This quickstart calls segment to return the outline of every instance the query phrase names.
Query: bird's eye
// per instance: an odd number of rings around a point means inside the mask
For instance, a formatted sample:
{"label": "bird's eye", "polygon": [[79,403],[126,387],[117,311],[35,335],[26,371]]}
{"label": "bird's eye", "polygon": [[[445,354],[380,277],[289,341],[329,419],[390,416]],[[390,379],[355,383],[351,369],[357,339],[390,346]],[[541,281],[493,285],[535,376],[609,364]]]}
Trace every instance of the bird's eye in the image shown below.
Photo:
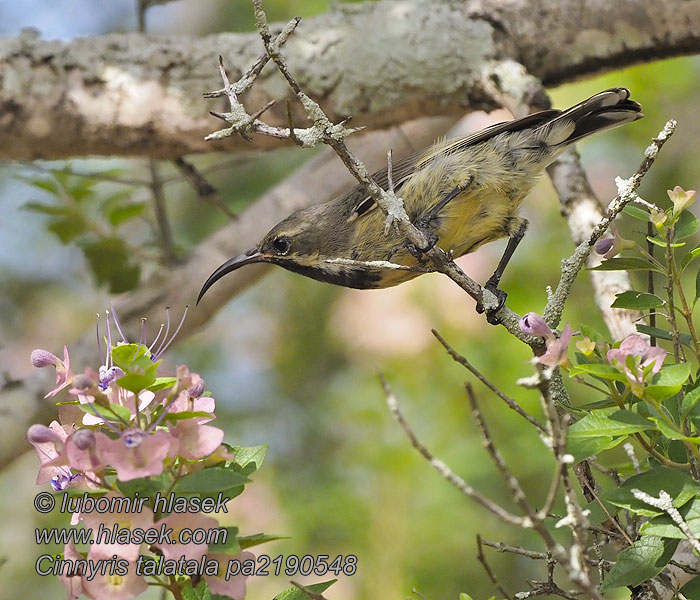
{"label": "bird's eye", "polygon": [[285,255],[289,252],[290,248],[290,242],[288,238],[284,236],[274,238],[272,245],[276,252],[280,255]]}

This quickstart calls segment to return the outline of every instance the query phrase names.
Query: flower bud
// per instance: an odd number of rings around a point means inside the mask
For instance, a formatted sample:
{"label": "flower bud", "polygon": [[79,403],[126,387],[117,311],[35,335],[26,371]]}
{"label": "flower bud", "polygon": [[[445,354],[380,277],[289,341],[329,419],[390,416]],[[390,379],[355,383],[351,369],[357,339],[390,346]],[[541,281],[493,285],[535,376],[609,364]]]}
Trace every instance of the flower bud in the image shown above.
{"label": "flower bud", "polygon": [[32,424],[27,431],[27,438],[32,443],[60,442],[61,441],[57,434],[49,427],[41,424]]}
{"label": "flower bud", "polygon": [[79,374],[74,376],[72,380],[73,388],[79,391],[86,391],[93,387],[94,387],[95,383],[90,377],[84,374]]}
{"label": "flower bud", "polygon": [[545,338],[547,340],[554,339],[554,334],[544,319],[538,314],[533,312],[529,312],[522,317],[519,322],[520,329],[526,334]]}
{"label": "flower bud", "polygon": [[620,253],[624,249],[634,248],[635,245],[633,241],[624,238],[620,235],[616,224],[613,224],[612,228],[614,236],[613,238],[607,238],[598,240],[594,246],[594,250],[599,254],[603,255],[604,259],[609,259]]}
{"label": "flower bud", "polygon": [[691,190],[685,191],[681,186],[675,186],[673,190],[667,190],[668,195],[673,203],[673,211],[674,217],[687,208],[695,201],[697,193],[695,190]]}
{"label": "flower bud", "polygon": [[71,439],[76,448],[80,450],[87,450],[95,445],[95,435],[93,431],[89,429],[79,429],[73,433]]}
{"label": "flower bud", "polygon": [[188,388],[188,394],[190,398],[197,398],[201,397],[205,389],[205,382],[200,377],[198,381]]}
{"label": "flower bud", "polygon": [[603,255],[610,251],[612,249],[614,242],[614,238],[604,238],[599,240],[594,244],[594,249],[596,253]]}
{"label": "flower bud", "polygon": [[663,227],[667,220],[668,216],[665,211],[660,211],[652,210],[650,214],[650,220],[660,234],[663,230]]}
{"label": "flower bud", "polygon": [[584,339],[576,342],[575,343],[576,348],[586,356],[591,356],[595,350],[596,344],[590,338],[586,337]]}
{"label": "flower bud", "polygon": [[34,349],[31,354],[31,361],[33,366],[39,368],[45,367],[51,365],[56,366],[60,364],[61,360],[56,356],[50,352],[46,350],[40,349]]}

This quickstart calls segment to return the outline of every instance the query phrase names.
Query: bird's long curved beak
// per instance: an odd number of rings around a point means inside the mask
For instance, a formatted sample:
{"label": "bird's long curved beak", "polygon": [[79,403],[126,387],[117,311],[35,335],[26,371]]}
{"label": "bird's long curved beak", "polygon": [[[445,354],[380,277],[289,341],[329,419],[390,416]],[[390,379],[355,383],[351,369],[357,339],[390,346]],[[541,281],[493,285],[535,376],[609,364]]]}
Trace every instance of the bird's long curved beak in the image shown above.
{"label": "bird's long curved beak", "polygon": [[257,248],[253,248],[238,255],[224,263],[215,270],[205,282],[198,296],[197,305],[205,293],[213,284],[227,274],[245,265],[264,261],[265,257]]}

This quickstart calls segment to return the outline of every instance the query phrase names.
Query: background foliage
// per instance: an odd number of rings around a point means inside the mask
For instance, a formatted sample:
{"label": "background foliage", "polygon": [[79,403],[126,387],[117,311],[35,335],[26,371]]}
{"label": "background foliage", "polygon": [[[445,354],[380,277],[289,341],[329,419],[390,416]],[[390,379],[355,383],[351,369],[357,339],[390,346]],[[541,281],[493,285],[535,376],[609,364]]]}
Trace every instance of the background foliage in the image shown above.
{"label": "background foliage", "polygon": [[[172,368],[184,361],[203,376],[218,399],[219,425],[227,430],[227,439],[239,445],[271,444],[267,462],[231,518],[248,535],[262,530],[292,537],[265,547],[267,554],[357,554],[359,571],[332,587],[331,598],[406,597],[414,587],[429,598],[453,598],[466,589],[476,598],[491,596],[491,585],[475,559],[475,534],[516,545],[528,543],[523,533],[507,528],[445,484],[416,454],[387,412],[375,372],[380,369],[392,383],[417,434],[472,485],[500,500],[508,495],[484,454],[470,419],[461,383],[466,376],[429,334],[433,326],[505,391],[519,397],[526,408],[538,412],[536,393],[523,393],[513,382],[530,373],[528,350],[474,314],[472,302],[448,280],[432,274],[390,290],[362,292],[334,288],[278,269],[231,303],[203,331],[172,347]],[[102,181],[48,176],[26,165],[0,164],[0,290],[0,364],[13,375],[29,372],[29,352],[37,346],[56,351],[92,325],[92,314],[108,305],[108,294],[128,288],[154,253],[153,217],[145,190]],[[555,106],[564,107],[607,87],[625,85],[643,106],[647,118],[636,124],[585,141],[579,146],[594,187],[603,200],[614,196],[614,175],[626,176],[637,167],[643,148],[669,117],[677,118],[680,127],[640,190],[643,198],[664,204],[667,190],[678,184],[689,190],[699,188],[697,98],[700,91],[700,61],[695,58],[662,61],[551,90]],[[0,532],[0,546],[9,561],[1,567],[6,597],[63,597],[60,582],[34,574],[33,527],[50,525],[31,508],[34,487],[34,456],[26,455],[0,474],[0,511],[7,517]],[[546,301],[545,286],[556,282],[560,261],[573,247],[548,182],[542,182],[523,210],[532,227],[502,281],[516,312],[538,311]],[[47,39],[135,28],[133,3],[66,0],[35,10],[0,5],[0,34],[16,35],[23,26],[36,25]],[[148,15],[149,31],[195,34],[253,28],[252,12],[248,0],[184,1],[153,8]],[[264,155],[234,159],[232,166],[212,172],[211,180],[233,211],[238,210],[312,155],[309,151],[286,149]],[[541,493],[543,469],[550,470],[546,451],[532,431],[478,388],[495,439],[529,493]],[[222,213],[198,200],[186,185],[169,179],[175,172],[165,164],[161,169],[177,253],[186,253],[227,219]],[[42,165],[93,172],[116,169],[114,177],[146,178],[147,166],[143,161],[92,159]],[[603,331],[587,278],[581,276],[563,319],[576,326],[584,322]],[[270,19],[283,20],[297,14],[305,17],[328,9],[327,2],[265,0]],[[503,248],[496,243],[461,261],[468,274],[484,282]],[[506,585],[529,576],[531,565],[526,559],[494,554],[491,563]],[[60,207],[61,186],[81,202],[70,219],[44,207],[42,216],[26,209],[29,201]],[[271,577],[250,582],[249,598],[271,597],[288,583]],[[227,159],[221,156],[201,156],[193,160],[204,169]],[[28,182],[40,178],[56,187],[54,195]],[[639,225],[627,218],[620,227],[624,235]],[[112,254],[107,264],[94,264],[107,248]],[[475,128],[487,122],[475,118]]]}

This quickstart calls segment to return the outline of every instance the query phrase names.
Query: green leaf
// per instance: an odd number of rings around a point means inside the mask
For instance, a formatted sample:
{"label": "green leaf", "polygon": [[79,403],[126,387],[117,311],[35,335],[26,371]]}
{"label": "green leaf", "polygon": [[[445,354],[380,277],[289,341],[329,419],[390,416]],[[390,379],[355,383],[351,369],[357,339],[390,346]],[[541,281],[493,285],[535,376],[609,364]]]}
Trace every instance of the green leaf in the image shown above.
{"label": "green leaf", "polygon": [[34,201],[30,201],[21,206],[22,209],[40,213],[43,214],[55,216],[64,216],[70,213],[70,209],[63,206],[42,203]]}
{"label": "green leaf", "polygon": [[69,243],[86,232],[87,228],[83,219],[71,214],[70,216],[53,219],[48,226],[47,229],[56,235],[64,245]]}
{"label": "green leaf", "polygon": [[212,467],[196,471],[180,479],[174,486],[173,491],[183,493],[194,493],[221,492],[230,488],[248,483],[250,481],[246,476],[231,469],[220,467]]}
{"label": "green leaf", "polygon": [[645,536],[635,542],[632,546],[625,549],[618,554],[617,560],[607,575],[601,586],[602,592],[615,587],[637,586],[660,573],[672,557],[679,540],[671,540],[654,536]]}
{"label": "green leaf", "polygon": [[155,380],[155,375],[147,373],[142,374],[132,373],[127,373],[127,374],[117,379],[116,383],[122,388],[137,394],[141,391],[149,387]]}
{"label": "green leaf", "polygon": [[236,537],[238,532],[238,527],[224,527],[227,533],[225,541],[218,542],[209,544],[208,549],[208,553],[218,553],[236,555],[242,550]]}
{"label": "green leaf", "polygon": [[[670,331],[663,330],[656,327],[652,327],[638,323],[636,326],[637,331],[660,339],[672,341],[673,337]],[[680,336],[680,340],[682,344],[692,349],[692,339],[689,334],[681,333]]]}
{"label": "green leaf", "polygon": [[109,421],[113,421],[120,420],[124,422],[129,423],[131,419],[131,415],[129,409],[123,406],[110,403],[108,407],[104,407],[93,402],[93,403],[87,402],[89,403],[79,403],[78,406],[82,411],[92,415],[97,415]]}
{"label": "green leaf", "polygon": [[207,418],[212,418],[212,414],[202,411],[183,411],[181,412],[169,412],[164,418],[165,421],[177,422],[177,421],[200,417]]}
{"label": "green leaf", "polygon": [[623,382],[627,382],[627,378],[614,367],[611,365],[596,363],[588,363],[584,364],[579,364],[569,368],[569,376],[572,377],[585,374],[604,379],[614,380]]}
{"label": "green leaf", "polygon": [[182,594],[183,600],[213,600],[211,592],[205,579],[200,581],[196,587],[193,587],[191,580],[188,580],[182,589]]}
{"label": "green leaf", "polygon": [[119,490],[126,496],[135,497],[137,493],[142,497],[146,497],[152,500],[158,492],[164,493],[168,488],[171,482],[171,477],[165,473],[158,476],[154,476],[141,478],[125,481],[117,480],[116,484]]}
{"label": "green leaf", "polygon": [[696,274],[696,280],[695,284],[696,288],[695,292],[694,303],[700,298],[700,268],[699,268]]}
{"label": "green leaf", "polygon": [[266,443],[261,445],[246,447],[234,446],[230,449],[236,455],[233,462],[241,467],[250,469],[252,465],[253,470],[247,473],[249,474],[259,469],[262,465],[269,447]]}
{"label": "green leaf", "polygon": [[591,340],[595,342],[605,342],[606,338],[600,333],[595,329],[586,325],[582,324],[578,328],[581,332],[583,336],[587,337]]}
{"label": "green leaf", "polygon": [[668,245],[672,248],[677,248],[685,246],[685,242],[678,242],[669,244],[665,241],[655,237],[647,236],[646,239],[651,243],[659,247],[666,248]]}
{"label": "green leaf", "polygon": [[272,541],[286,539],[291,539],[287,536],[269,535],[260,533],[247,536],[239,536],[237,539],[241,549],[244,550],[248,548]]}
{"label": "green leaf", "polygon": [[684,420],[700,399],[700,385],[696,385],[696,387],[685,393],[681,406],[681,419]]}
{"label": "green leaf", "polygon": [[658,467],[649,471],[630,477],[618,488],[612,490],[604,495],[606,500],[616,506],[644,516],[656,516],[664,512],[660,509],[653,507],[635,498],[631,490],[638,489],[658,499],[661,490],[666,491],[673,499],[673,505],[678,509],[700,492],[700,485],[692,479],[689,475],[682,471],[668,467]]}
{"label": "green leaf", "polygon": [[91,240],[80,244],[83,252],[90,265],[98,285],[108,284],[110,293],[119,293],[131,290],[138,284],[140,276],[140,266],[131,262],[130,252],[123,240],[114,237],[100,239],[95,241]]}
{"label": "green leaf", "polygon": [[656,308],[663,306],[665,302],[659,297],[653,294],[643,293],[632,291],[626,291],[616,295],[616,299],[611,306],[613,308],[620,308],[638,310],[642,310]]}
{"label": "green leaf", "polygon": [[675,225],[674,230],[674,240],[680,240],[694,235],[698,230],[700,224],[697,217],[689,210],[684,210],[680,215],[678,220]]}
{"label": "green leaf", "polygon": [[147,389],[152,392],[155,392],[172,387],[178,379],[175,377],[157,377],[153,383]]}
{"label": "green leaf", "polygon": [[[275,596],[273,600],[309,600],[309,595],[295,586],[285,590],[279,594]],[[306,589],[317,594],[321,594],[338,580],[336,578],[329,581],[305,586]]]}
{"label": "green leaf", "polygon": [[[685,535],[678,527],[668,514],[663,514],[648,521],[641,526],[640,532],[646,535],[652,535],[662,537],[678,539],[686,539]],[[695,497],[692,501],[683,506],[679,511],[685,522],[696,537],[700,536],[700,498]]]}
{"label": "green leaf", "polygon": [[114,208],[108,212],[108,217],[110,224],[116,227],[117,226],[138,216],[143,212],[147,205],[145,202],[132,202]]}
{"label": "green leaf", "polygon": [[147,354],[147,348],[144,344],[139,345],[131,343],[129,344],[121,344],[113,348],[112,353],[113,362],[124,371],[128,372],[130,365],[135,361],[143,357],[149,358],[150,355]]}
{"label": "green leaf", "polygon": [[[687,583],[682,587],[680,591],[683,595],[683,596],[689,600],[700,600],[700,577],[694,577]],[[680,593],[679,595],[676,597],[680,597]]]}
{"label": "green leaf", "polygon": [[681,389],[683,384],[688,378],[690,374],[690,366],[687,362],[678,364],[665,366],[653,377],[651,384],[644,388],[644,396],[659,402],[676,395]]}
{"label": "green leaf", "polygon": [[649,222],[650,216],[649,212],[631,204],[627,204],[623,209],[624,213],[636,219],[640,220],[644,222]]}
{"label": "green leaf", "polygon": [[618,445],[627,438],[623,436],[612,438],[608,436],[598,437],[572,437],[568,436],[566,442],[566,452],[574,457],[575,465],[584,460],[605,450],[610,449]]}
{"label": "green leaf", "polygon": [[686,436],[685,434],[678,430],[661,418],[657,417],[650,417],[650,419],[656,423],[659,431],[667,438],[673,440],[679,440],[698,444],[700,441],[700,437],[696,437]]}
{"label": "green leaf", "polygon": [[570,438],[613,436],[626,435],[655,428],[653,423],[633,412],[626,410],[602,409],[593,412],[577,422],[569,428],[568,434]]}
{"label": "green leaf", "polygon": [[618,270],[651,270],[662,273],[662,271],[653,264],[647,260],[635,257],[627,257],[623,258],[617,257],[603,261],[600,265],[589,270],[599,270],[603,271]]}
{"label": "green leaf", "polygon": [[691,250],[685,255],[681,258],[680,265],[681,272],[687,267],[689,263],[700,255],[700,243],[696,247]]}

